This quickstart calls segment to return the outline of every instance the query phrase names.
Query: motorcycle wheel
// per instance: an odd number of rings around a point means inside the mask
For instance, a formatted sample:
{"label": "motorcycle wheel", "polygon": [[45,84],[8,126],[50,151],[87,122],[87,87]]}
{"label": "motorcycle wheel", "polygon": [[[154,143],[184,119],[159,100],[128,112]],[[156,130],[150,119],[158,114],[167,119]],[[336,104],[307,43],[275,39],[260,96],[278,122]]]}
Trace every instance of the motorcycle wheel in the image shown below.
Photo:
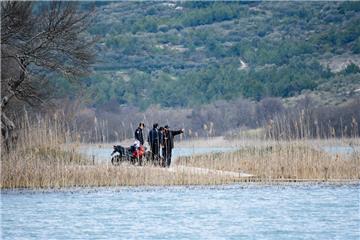
{"label": "motorcycle wheel", "polygon": [[123,160],[121,156],[119,155],[115,155],[117,156],[113,156],[111,160],[111,163],[116,166],[119,165],[120,165],[120,164]]}

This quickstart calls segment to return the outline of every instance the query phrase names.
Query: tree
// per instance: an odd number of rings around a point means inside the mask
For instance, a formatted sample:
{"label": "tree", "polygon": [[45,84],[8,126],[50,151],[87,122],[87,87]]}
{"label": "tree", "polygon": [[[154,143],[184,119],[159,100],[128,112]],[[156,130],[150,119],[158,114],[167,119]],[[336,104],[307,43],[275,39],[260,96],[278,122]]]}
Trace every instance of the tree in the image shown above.
{"label": "tree", "polygon": [[73,2],[56,2],[42,3],[7,1],[3,1],[1,5],[1,56],[2,62],[1,83],[2,87],[1,92],[1,130],[3,138],[7,147],[11,146],[11,140],[15,124],[8,116],[13,102],[21,102],[22,104],[39,105],[43,103],[44,87],[49,81],[49,75],[55,73],[61,74],[70,80],[75,80],[77,76],[81,76],[89,72],[89,67],[93,62],[94,58],[91,48],[94,42],[92,38],[87,37],[86,31],[91,21],[93,11],[82,12],[79,10],[77,4]]}
{"label": "tree", "polygon": [[273,119],[275,115],[282,113],[285,109],[280,99],[278,98],[274,98],[268,97],[261,100],[256,107],[256,109],[257,119],[264,124],[265,123]]}
{"label": "tree", "polygon": [[360,73],[360,67],[354,63],[352,61],[350,64],[346,66],[347,67],[340,72],[340,73],[344,75],[353,74]]}

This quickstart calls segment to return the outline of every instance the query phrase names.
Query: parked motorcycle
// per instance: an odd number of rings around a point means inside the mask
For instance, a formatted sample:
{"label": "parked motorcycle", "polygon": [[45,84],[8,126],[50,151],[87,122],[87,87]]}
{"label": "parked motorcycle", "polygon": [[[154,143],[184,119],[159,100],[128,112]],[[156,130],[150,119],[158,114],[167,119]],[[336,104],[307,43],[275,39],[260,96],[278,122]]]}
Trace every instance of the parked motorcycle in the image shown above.
{"label": "parked motorcycle", "polygon": [[129,162],[130,164],[142,166],[145,163],[152,163],[155,165],[158,165],[163,166],[164,161],[162,157],[156,157],[155,161],[153,162],[152,161],[151,154],[152,156],[151,151],[148,151],[146,147],[142,146],[136,147],[135,145],[129,146],[131,147],[126,148],[120,145],[114,145],[112,154],[111,163],[114,165],[119,165],[123,162]]}

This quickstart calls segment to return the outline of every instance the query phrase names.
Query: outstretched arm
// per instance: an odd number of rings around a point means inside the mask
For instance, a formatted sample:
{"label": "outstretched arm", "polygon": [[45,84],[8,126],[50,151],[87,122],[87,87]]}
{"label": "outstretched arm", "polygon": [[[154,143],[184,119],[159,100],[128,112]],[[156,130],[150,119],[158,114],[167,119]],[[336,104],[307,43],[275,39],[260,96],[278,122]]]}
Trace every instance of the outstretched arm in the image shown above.
{"label": "outstretched arm", "polygon": [[180,129],[182,130],[175,131],[171,131],[173,136],[178,135],[184,132],[184,129]]}

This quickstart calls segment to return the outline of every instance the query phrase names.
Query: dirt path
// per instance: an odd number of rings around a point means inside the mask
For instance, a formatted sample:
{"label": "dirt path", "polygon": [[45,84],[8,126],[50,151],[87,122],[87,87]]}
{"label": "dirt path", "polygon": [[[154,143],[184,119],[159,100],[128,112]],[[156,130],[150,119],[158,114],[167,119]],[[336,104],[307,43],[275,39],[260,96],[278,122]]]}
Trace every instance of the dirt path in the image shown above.
{"label": "dirt path", "polygon": [[146,168],[150,170],[156,170],[180,173],[186,173],[196,175],[213,175],[229,177],[236,178],[243,178],[254,177],[255,175],[250,174],[242,172],[227,171],[211,169],[206,168],[194,167],[179,165],[172,166],[169,168],[165,168],[153,166],[135,166],[127,163],[123,163],[120,167],[131,168]]}
{"label": "dirt path", "polygon": [[210,169],[206,168],[192,167],[180,165],[179,165],[172,167],[168,168],[168,171],[173,172],[184,172],[192,174],[205,175],[218,175],[231,177],[240,178],[254,177],[254,175],[246,173],[240,172],[226,171]]}

